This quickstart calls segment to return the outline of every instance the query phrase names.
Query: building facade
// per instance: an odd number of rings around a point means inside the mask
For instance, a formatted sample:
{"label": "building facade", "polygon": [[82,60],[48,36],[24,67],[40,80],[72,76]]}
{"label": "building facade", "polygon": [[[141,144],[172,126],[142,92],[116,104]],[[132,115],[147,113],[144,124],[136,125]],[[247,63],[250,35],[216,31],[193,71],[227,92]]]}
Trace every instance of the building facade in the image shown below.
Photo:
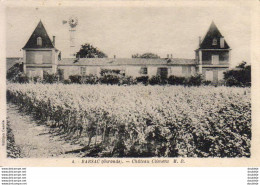
{"label": "building facade", "polygon": [[40,21],[33,33],[24,47],[24,55],[23,59],[24,65],[24,71],[29,77],[38,76],[42,77],[44,71],[51,73],[60,73],[64,79],[68,79],[72,75],[95,75],[100,76],[102,70],[110,69],[113,70],[118,70],[123,74],[127,76],[137,77],[144,76],[153,76],[158,75],[166,77],[171,75],[187,77],[198,74],[202,74],[205,80],[211,81],[215,83],[221,81],[223,78],[223,72],[228,69],[230,60],[230,48],[222,35],[214,23],[213,21],[206,35],[199,44],[199,48],[195,50],[195,59],[189,59],[171,58],[171,57],[155,59],[133,58],[82,58],[78,59],[74,58],[58,58],[59,51],[55,48],[55,37],[53,37],[53,41],[51,41],[41,21]]}
{"label": "building facade", "polygon": [[61,74],[63,74],[65,79],[69,78],[70,75],[95,75],[100,76],[102,70],[110,69],[111,70],[119,70],[123,74],[127,76],[137,77],[144,76],[149,76],[149,77],[157,75],[164,76],[168,76],[172,75],[179,76],[186,76],[186,77],[197,74],[197,62],[193,59],[178,59],[174,58],[160,59],[153,59],[131,58],[82,58],[75,60],[67,58],[68,59],[61,59],[59,62],[58,68]]}

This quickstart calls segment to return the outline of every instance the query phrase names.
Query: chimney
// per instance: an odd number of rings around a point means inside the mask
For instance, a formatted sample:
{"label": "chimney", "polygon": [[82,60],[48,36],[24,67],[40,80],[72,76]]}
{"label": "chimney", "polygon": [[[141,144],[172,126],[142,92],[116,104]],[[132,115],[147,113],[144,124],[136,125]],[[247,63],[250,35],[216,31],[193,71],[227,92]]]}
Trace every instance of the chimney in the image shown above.
{"label": "chimney", "polygon": [[169,58],[169,54],[167,54],[167,58]]}
{"label": "chimney", "polygon": [[54,47],[55,45],[55,36],[53,36],[53,43],[52,41]]}
{"label": "chimney", "polygon": [[224,37],[221,37],[220,40],[220,48],[224,48]]}
{"label": "chimney", "polygon": [[172,58],[173,55],[171,53],[170,57]]}
{"label": "chimney", "polygon": [[199,38],[199,48],[201,44],[201,35]]}
{"label": "chimney", "polygon": [[114,60],[116,57],[116,55],[114,55]]}

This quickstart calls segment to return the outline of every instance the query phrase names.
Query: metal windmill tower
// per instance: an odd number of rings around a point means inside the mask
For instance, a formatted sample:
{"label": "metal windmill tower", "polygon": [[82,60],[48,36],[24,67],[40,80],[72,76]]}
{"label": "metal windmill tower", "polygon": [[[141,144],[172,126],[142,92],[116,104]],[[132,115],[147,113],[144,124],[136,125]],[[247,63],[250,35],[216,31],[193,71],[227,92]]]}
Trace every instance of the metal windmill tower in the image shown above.
{"label": "metal windmill tower", "polygon": [[63,24],[66,24],[68,22],[69,26],[70,40],[70,56],[71,58],[75,58],[76,54],[76,37],[75,39],[76,33],[76,28],[78,24],[78,20],[77,17],[71,16],[73,17],[70,17],[68,21],[64,21],[63,20]]}

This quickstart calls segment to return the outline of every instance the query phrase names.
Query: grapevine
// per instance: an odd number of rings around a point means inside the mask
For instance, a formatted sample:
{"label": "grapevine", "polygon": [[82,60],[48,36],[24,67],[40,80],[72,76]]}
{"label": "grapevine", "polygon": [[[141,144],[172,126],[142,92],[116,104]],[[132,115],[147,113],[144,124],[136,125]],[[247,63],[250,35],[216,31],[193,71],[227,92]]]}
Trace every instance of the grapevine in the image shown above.
{"label": "grapevine", "polygon": [[7,100],[17,105],[21,110],[31,114],[41,123],[56,129],[60,133],[66,134],[68,139],[76,139],[84,141],[89,150],[86,152],[85,156],[110,157],[152,157],[156,156],[161,157],[250,157],[251,125],[251,88],[224,87],[194,87],[172,86],[138,86],[86,85],[69,84],[71,85],[59,84],[15,84],[9,83],[7,86]]}

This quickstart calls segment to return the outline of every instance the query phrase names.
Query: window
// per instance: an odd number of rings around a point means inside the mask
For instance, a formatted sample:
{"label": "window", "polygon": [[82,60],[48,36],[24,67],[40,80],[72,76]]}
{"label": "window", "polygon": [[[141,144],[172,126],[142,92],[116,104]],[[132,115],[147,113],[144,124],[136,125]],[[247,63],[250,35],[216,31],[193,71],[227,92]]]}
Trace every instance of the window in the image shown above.
{"label": "window", "polygon": [[80,67],[80,74],[82,75],[86,75],[86,67]]}
{"label": "window", "polygon": [[147,67],[141,67],[140,74],[147,75],[145,74],[149,74],[148,73]]}
{"label": "window", "polygon": [[212,44],[213,45],[217,45],[217,40],[218,39],[214,38]]}
{"label": "window", "polygon": [[158,68],[157,73],[157,75],[161,76],[161,78],[167,78],[168,76],[168,68]]}
{"label": "window", "polygon": [[37,46],[42,46],[42,39],[43,38],[39,37],[37,39]]}
{"label": "window", "polygon": [[219,64],[219,55],[212,55],[212,64],[214,65]]}

